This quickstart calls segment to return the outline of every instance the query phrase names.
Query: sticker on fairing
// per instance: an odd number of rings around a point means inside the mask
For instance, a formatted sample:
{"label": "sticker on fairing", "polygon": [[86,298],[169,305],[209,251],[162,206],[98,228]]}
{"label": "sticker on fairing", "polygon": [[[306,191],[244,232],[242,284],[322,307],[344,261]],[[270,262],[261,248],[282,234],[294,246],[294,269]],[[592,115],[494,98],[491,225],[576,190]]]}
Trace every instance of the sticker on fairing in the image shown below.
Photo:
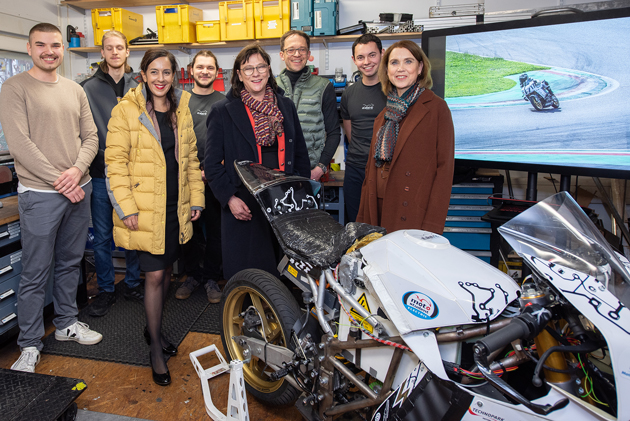
{"label": "sticker on fairing", "polygon": [[411,291],[404,294],[403,299],[403,303],[406,309],[413,315],[422,319],[428,320],[436,318],[439,313],[438,305],[427,295],[420,292]]}

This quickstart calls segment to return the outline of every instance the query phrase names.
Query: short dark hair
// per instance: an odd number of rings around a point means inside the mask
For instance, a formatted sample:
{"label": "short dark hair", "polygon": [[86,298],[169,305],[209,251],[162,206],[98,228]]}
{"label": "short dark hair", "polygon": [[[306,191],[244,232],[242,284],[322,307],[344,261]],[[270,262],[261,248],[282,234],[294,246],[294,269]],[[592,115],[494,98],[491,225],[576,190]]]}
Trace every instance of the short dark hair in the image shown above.
{"label": "short dark hair", "polygon": [[[264,50],[260,44],[256,43],[251,43],[243,48],[239,53],[236,58],[233,66],[231,79],[232,93],[235,97],[240,97],[240,93],[244,87],[244,83],[239,78],[237,71],[240,71],[242,65],[248,61],[253,56],[257,54],[260,55],[267,65],[271,66],[271,60],[269,54]],[[271,67],[269,67],[268,74],[269,76],[268,83],[275,93],[278,87],[272,72]]]}
{"label": "short dark hair", "polygon": [[284,44],[287,38],[293,35],[298,35],[302,37],[306,40],[308,50],[310,51],[310,38],[307,34],[302,31],[298,30],[289,30],[283,34],[280,40],[280,44],[281,50],[284,50]]}
{"label": "short dark hair", "polygon": [[377,48],[381,53],[382,49],[382,43],[380,39],[376,35],[372,34],[364,34],[357,38],[352,45],[352,55],[354,58],[355,54],[355,47],[360,44],[364,45],[373,42],[376,44]]}
{"label": "short dark hair", "polygon": [[418,44],[410,40],[401,40],[393,44],[385,51],[379,69],[378,73],[382,88],[383,93],[386,95],[394,88],[388,77],[388,62],[392,51],[397,48],[403,48],[408,50],[418,62],[423,63],[423,68],[420,75],[418,75],[416,82],[418,82],[420,87],[430,89],[433,84],[431,74],[431,65],[429,59]]}
{"label": "short dark hair", "polygon": [[31,37],[34,32],[57,33],[58,33],[63,36],[60,29],[56,26],[52,24],[48,23],[38,23],[30,29],[29,34],[29,44],[31,41]]}
{"label": "short dark hair", "polygon": [[192,65],[193,69],[197,58],[201,56],[204,57],[210,57],[214,59],[216,67],[218,71],[219,66],[218,61],[215,55],[209,50],[202,50],[198,52],[197,52],[193,59],[191,63],[191,67]]}

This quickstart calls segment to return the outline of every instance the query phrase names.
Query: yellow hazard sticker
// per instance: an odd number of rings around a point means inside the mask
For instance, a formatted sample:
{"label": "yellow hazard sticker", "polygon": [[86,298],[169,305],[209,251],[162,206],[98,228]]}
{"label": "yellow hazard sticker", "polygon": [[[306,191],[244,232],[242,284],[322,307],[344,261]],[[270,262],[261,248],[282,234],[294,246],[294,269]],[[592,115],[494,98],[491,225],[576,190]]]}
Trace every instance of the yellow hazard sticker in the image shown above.
{"label": "yellow hazard sticker", "polygon": [[[367,312],[371,314],[371,311],[365,293],[363,293],[357,301]],[[350,313],[355,320],[360,323],[363,321],[363,317],[353,308],[351,308]],[[371,333],[373,333],[373,328],[367,321],[361,325],[365,328]]]}
{"label": "yellow hazard sticker", "polygon": [[298,272],[297,270],[290,265],[288,265],[287,270],[291,275],[297,278]]}

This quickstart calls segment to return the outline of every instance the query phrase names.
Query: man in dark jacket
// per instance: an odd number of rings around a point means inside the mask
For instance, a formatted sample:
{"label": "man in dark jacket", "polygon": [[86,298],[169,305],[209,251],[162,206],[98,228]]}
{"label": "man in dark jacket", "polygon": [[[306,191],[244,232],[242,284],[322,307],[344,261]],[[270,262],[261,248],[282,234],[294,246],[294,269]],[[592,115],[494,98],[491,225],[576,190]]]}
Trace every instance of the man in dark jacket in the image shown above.
{"label": "man in dark jacket", "polygon": [[[113,109],[128,90],[138,85],[131,75],[131,69],[127,63],[129,52],[126,36],[117,31],[107,31],[103,37],[101,53],[103,60],[94,76],[82,83],[87,96],[98,132],[99,150],[90,167],[93,187],[91,202],[92,223],[94,232],[94,240],[93,244],[99,292],[95,300],[90,307],[90,316],[104,316],[115,301],[114,284],[115,277],[112,259],[112,206],[106,189],[106,172],[104,160],[104,152],[106,147],[107,127]],[[126,268],[124,298],[142,301],[143,295],[140,283],[140,270],[136,251],[125,250]]]}

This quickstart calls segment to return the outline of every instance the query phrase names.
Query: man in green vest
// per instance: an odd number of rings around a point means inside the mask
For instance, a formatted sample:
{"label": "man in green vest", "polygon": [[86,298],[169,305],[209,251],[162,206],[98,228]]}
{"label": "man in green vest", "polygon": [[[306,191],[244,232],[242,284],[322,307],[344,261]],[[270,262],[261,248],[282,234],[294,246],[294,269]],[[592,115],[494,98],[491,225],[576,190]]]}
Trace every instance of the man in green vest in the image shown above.
{"label": "man in green vest", "polygon": [[282,70],[276,79],[279,87],[283,89],[286,97],[290,98],[296,106],[301,127],[306,141],[311,167],[311,179],[318,181],[327,172],[329,164],[339,144],[340,138],[340,126],[334,87],[328,79],[310,74],[310,69],[306,66],[310,53],[310,38],[304,32],[296,30],[290,30],[283,35],[280,41],[281,46],[280,57],[285,63],[287,69]]}

